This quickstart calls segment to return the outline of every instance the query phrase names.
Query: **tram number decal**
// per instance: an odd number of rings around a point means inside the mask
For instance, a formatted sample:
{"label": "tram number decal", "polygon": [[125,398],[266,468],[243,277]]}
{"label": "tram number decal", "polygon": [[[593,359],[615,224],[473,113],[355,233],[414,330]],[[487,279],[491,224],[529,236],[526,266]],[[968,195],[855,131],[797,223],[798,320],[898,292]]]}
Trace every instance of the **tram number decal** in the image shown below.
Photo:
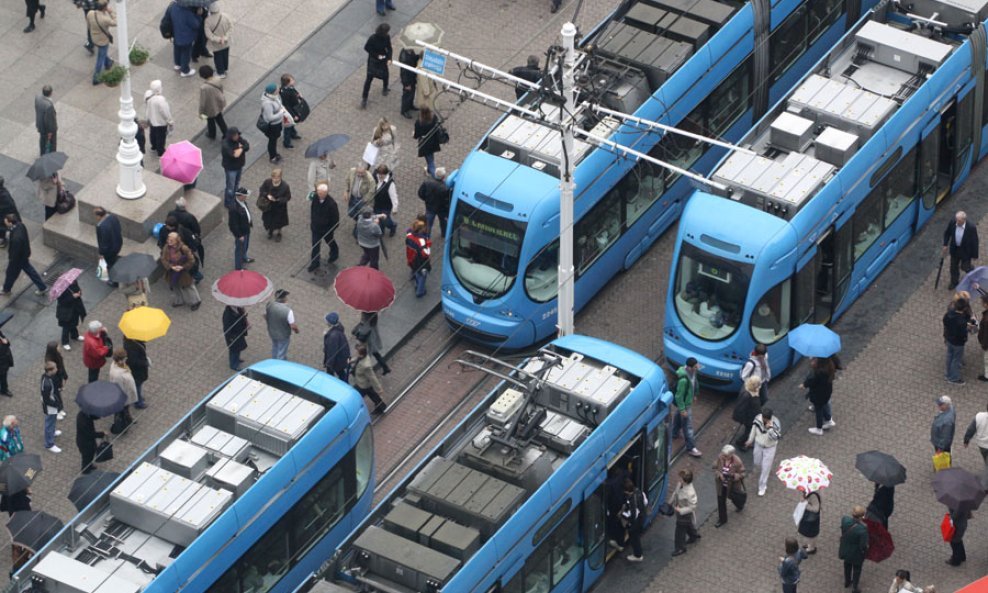
{"label": "tram number decal", "polygon": [[720,377],[731,379],[734,376],[732,372],[720,370],[715,370],[715,374]]}
{"label": "tram number decal", "polygon": [[544,321],[548,319],[549,317],[556,316],[558,309],[558,307],[553,307],[542,314],[541,319]]}

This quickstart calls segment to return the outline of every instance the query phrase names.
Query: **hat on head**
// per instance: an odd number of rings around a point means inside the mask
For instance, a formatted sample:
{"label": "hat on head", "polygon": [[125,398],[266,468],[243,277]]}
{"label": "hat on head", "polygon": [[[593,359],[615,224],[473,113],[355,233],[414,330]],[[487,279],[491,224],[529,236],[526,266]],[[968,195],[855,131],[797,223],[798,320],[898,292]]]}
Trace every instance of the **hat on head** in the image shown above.
{"label": "hat on head", "polygon": [[325,316],[326,322],[330,325],[336,325],[339,321],[339,316],[337,312],[331,312]]}
{"label": "hat on head", "polygon": [[162,90],[162,82],[159,80],[152,80],[149,86],[150,90],[156,93],[160,93]]}
{"label": "hat on head", "polygon": [[442,167],[437,167],[435,170],[435,178],[440,179],[445,178],[447,174],[446,168]]}
{"label": "hat on head", "polygon": [[220,8],[218,0],[213,2],[209,5],[208,9],[210,13],[216,13],[220,12]]}
{"label": "hat on head", "polygon": [[240,195],[249,196],[250,192],[247,188],[243,187],[238,187],[235,191],[235,195]]}
{"label": "hat on head", "polygon": [[176,200],[175,204],[176,208],[180,210],[185,210],[187,206],[187,203],[184,197],[180,197]]}
{"label": "hat on head", "polygon": [[936,402],[939,406],[945,404],[950,405],[952,402],[951,397],[944,395],[937,397]]}
{"label": "hat on head", "polygon": [[274,83],[269,83],[265,88],[265,92],[270,94],[275,92],[278,86]]}
{"label": "hat on head", "polygon": [[290,294],[289,291],[283,289],[280,289],[276,290],[275,295],[276,300],[280,300],[286,297]]}

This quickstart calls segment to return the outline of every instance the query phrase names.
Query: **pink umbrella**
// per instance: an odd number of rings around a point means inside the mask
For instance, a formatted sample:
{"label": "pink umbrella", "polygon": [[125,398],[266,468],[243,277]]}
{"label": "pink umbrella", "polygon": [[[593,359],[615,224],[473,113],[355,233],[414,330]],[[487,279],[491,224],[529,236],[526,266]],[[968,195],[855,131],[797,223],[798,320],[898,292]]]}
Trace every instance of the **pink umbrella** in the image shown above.
{"label": "pink umbrella", "polygon": [[244,270],[234,270],[219,278],[213,285],[212,292],[214,298],[222,303],[233,306],[247,306],[261,302],[269,297],[273,291],[273,285],[267,277],[254,271]]}
{"label": "pink umbrella", "polygon": [[53,302],[73,284],[83,272],[83,270],[78,268],[71,268],[59,277],[52,286],[49,292],[49,301]]}
{"label": "pink umbrella", "polygon": [[189,184],[194,182],[203,168],[202,152],[199,148],[186,140],[168,145],[164,154],[160,159],[162,175],[185,184]]}

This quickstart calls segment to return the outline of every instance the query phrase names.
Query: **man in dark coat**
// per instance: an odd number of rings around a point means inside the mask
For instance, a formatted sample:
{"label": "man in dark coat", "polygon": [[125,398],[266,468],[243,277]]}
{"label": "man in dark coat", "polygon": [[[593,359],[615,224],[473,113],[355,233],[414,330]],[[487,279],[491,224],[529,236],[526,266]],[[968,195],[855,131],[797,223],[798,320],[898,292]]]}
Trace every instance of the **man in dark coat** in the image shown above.
{"label": "man in dark coat", "polygon": [[450,202],[450,191],[445,182],[447,173],[445,167],[436,167],[434,178],[427,178],[421,185],[418,191],[418,195],[425,205],[426,225],[427,233],[431,236],[433,222],[438,216],[440,224],[439,230],[442,237],[444,237],[447,224]]}
{"label": "man in dark coat", "polygon": [[866,512],[864,508],[856,504],[852,509],[852,515],[841,517],[841,534],[839,542],[839,558],[843,560],[844,574],[844,588],[852,587],[852,593],[861,593],[859,583],[862,567],[868,548],[868,530],[863,521]]}
{"label": "man in dark coat", "polygon": [[8,370],[14,366],[14,360],[12,355],[12,351],[9,339],[0,330],[0,395],[11,397],[13,396],[9,389],[8,378]]}
{"label": "man in dark coat", "polygon": [[361,109],[366,109],[370,87],[373,79],[377,78],[383,80],[383,87],[382,94],[386,96],[389,92],[389,74],[387,64],[392,58],[393,50],[390,38],[390,24],[382,23],[376,27],[375,33],[370,36],[365,43],[364,50],[368,55],[366,75],[362,93]]}
{"label": "man in dark coat", "polygon": [[70,340],[82,341],[77,327],[85,318],[88,312],[82,299],[82,292],[78,282],[73,282],[67,289],[58,296],[56,310],[56,319],[61,329],[61,345],[66,351],[71,350]]}
{"label": "man in dark coat", "polygon": [[190,272],[198,285],[203,276],[200,270],[200,265],[203,249],[202,244],[197,235],[190,229],[181,224],[173,214],[169,214],[166,218],[163,228],[159,230],[157,242],[159,249],[163,249],[167,242],[168,235],[173,232],[177,233],[182,242],[198,255],[195,264]]}
{"label": "man in dark coat", "polygon": [[950,261],[950,282],[947,289],[953,290],[959,282],[959,271],[969,272],[972,268],[972,260],[978,259],[979,241],[976,227],[973,222],[968,222],[966,213],[958,210],[953,220],[948,223],[943,235],[943,256],[949,253]]}
{"label": "man in dark coat", "polygon": [[[417,84],[417,73],[410,71],[401,68],[399,73],[402,89],[401,105],[400,109],[401,115],[407,119],[413,119],[412,111],[418,110],[414,105],[414,100]],[[403,48],[399,53],[399,63],[412,67],[416,67],[419,59],[419,54],[411,48]]]}
{"label": "man in dark coat", "polygon": [[240,365],[244,362],[240,357],[241,352],[247,348],[246,338],[248,333],[249,324],[247,320],[247,313],[244,308],[227,305],[224,310],[222,317],[222,323],[225,341],[227,345],[229,357],[230,370],[239,371]]}
{"label": "man in dark coat", "polygon": [[171,20],[173,32],[173,62],[182,77],[190,77],[195,75],[195,71],[189,66],[192,55],[192,48],[197,38],[202,21],[196,13],[197,8],[181,6],[176,2],[172,2],[166,10]]}
{"label": "man in dark coat", "polygon": [[8,264],[4,281],[0,296],[10,296],[11,290],[21,271],[25,272],[36,287],[35,295],[43,295],[48,289],[41,277],[29,260],[31,254],[30,241],[27,231],[16,214],[7,214],[4,218],[4,223],[9,233]]}
{"label": "man in dark coat", "polygon": [[321,183],[316,188],[315,195],[310,203],[310,220],[311,242],[310,263],[308,267],[309,272],[315,272],[320,266],[321,243],[325,241],[329,247],[330,252],[328,260],[330,264],[336,261],[339,256],[339,249],[334,237],[334,231],[339,222],[339,209],[334,199],[328,194],[328,185]]}
{"label": "man in dark coat", "polygon": [[105,433],[96,430],[95,425],[95,418],[80,410],[77,414],[76,423],[76,444],[81,456],[81,469],[82,473],[90,473],[94,468],[93,464],[96,453],[97,445],[96,439],[105,437]]}
{"label": "man in dark coat", "polygon": [[235,239],[235,246],[234,261],[236,270],[245,269],[245,264],[254,262],[253,258],[248,257],[249,242],[252,225],[252,218],[245,199],[248,192],[243,187],[237,190],[234,206],[229,209],[228,226]]}
{"label": "man in dark coat", "polygon": [[338,313],[332,312],[324,317],[329,327],[325,332],[323,340],[324,367],[327,373],[335,376],[344,381],[348,381],[350,351],[344,328],[340,322]]}
{"label": "man in dark coat", "polygon": [[[101,207],[96,207],[93,211],[97,221],[96,226],[96,231],[99,255],[105,259],[108,270],[114,266],[119,256],[123,243],[122,230],[118,218]],[[112,287],[117,283],[110,283]]]}
{"label": "man in dark coat", "polygon": [[9,214],[13,214],[19,216],[19,212],[17,208],[16,203],[12,196],[5,186],[5,180],[3,176],[0,176],[0,247],[7,247],[7,228],[2,222],[2,218]]}
{"label": "man in dark coat", "polygon": [[187,210],[187,204],[184,197],[180,197],[176,201],[174,210],[170,211],[167,215],[169,217],[174,216],[178,222],[179,225],[189,230],[193,236],[194,243],[188,246],[196,252],[200,264],[204,265],[204,247],[201,240],[202,236],[201,226],[197,217]]}
{"label": "man in dark coat", "polygon": [[39,134],[39,138],[40,154],[43,155],[49,152],[53,152],[57,150],[57,119],[55,107],[51,97],[53,90],[50,85],[43,85],[42,94],[35,97],[36,127]]}
{"label": "man in dark coat", "polygon": [[[532,83],[538,83],[542,77],[542,72],[539,63],[539,58],[535,55],[530,55],[525,66],[520,66],[510,69],[509,74]],[[516,99],[519,99],[532,89],[524,85],[516,84],[515,90],[516,94]]]}
{"label": "man in dark coat", "polygon": [[142,385],[149,377],[149,373],[150,363],[147,355],[146,342],[125,337],[124,335],[123,347],[127,354],[126,364],[130,368],[135,384],[137,396],[137,402],[133,405],[138,409],[145,409],[147,405],[143,396]]}
{"label": "man in dark coat", "polygon": [[250,148],[248,141],[242,137],[237,127],[229,127],[222,143],[221,148],[222,165],[225,175],[224,206],[229,209],[234,205],[236,191],[240,186],[241,175],[246,161],[246,153]]}

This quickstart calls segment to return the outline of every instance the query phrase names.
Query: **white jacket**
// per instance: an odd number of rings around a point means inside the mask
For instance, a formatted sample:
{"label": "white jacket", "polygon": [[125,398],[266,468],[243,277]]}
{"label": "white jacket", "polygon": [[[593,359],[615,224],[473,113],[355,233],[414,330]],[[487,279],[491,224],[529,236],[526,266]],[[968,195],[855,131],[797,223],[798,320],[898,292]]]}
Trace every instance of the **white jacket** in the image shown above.
{"label": "white jacket", "polygon": [[693,484],[683,484],[675,490],[671,504],[674,508],[678,507],[677,514],[682,515],[694,514],[698,500]]}
{"label": "white jacket", "polygon": [[988,449],[988,412],[978,412],[969,426],[964,436],[964,443],[967,444],[972,438],[977,446],[983,449]]}
{"label": "white jacket", "polygon": [[146,97],[146,118],[151,126],[160,127],[173,124],[173,121],[168,102],[163,95],[157,93],[153,93]]}
{"label": "white jacket", "polygon": [[766,429],[761,414],[755,418],[752,428],[747,440],[748,444],[752,442],[764,448],[771,448],[777,446],[779,438],[781,438],[781,424],[778,418],[773,416],[770,426]]}

